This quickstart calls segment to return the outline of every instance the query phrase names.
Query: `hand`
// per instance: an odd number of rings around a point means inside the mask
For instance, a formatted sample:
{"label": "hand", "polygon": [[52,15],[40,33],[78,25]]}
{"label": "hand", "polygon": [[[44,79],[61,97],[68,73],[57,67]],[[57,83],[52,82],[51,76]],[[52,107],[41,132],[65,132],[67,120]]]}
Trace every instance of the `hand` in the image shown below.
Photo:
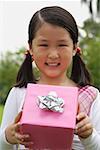
{"label": "hand", "polygon": [[22,112],[20,112],[16,117],[14,123],[8,126],[5,131],[5,135],[7,140],[10,144],[21,144],[27,146],[33,143],[30,141],[30,139],[29,135],[22,134],[24,135],[20,134],[20,126],[19,122],[21,118],[22,114]]}
{"label": "hand", "polygon": [[86,138],[91,135],[93,131],[93,127],[91,123],[89,117],[84,113],[82,112],[78,114],[77,117],[77,122],[75,131],[77,135],[78,133],[78,136],[82,138]]}

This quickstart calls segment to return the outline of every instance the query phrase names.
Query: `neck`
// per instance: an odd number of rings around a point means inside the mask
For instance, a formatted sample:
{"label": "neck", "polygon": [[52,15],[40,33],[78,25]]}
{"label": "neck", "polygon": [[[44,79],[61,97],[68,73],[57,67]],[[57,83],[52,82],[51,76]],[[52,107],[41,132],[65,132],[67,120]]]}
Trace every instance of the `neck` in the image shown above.
{"label": "neck", "polygon": [[76,86],[76,84],[65,75],[66,76],[55,78],[52,77],[52,78],[41,76],[39,81],[38,82],[39,84],[43,84],[54,85],[67,86]]}

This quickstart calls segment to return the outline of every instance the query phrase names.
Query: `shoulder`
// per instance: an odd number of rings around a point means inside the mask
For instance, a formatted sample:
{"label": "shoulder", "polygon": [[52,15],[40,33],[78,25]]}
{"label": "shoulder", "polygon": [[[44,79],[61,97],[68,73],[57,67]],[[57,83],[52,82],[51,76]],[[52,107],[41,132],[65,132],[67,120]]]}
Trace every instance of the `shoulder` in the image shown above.
{"label": "shoulder", "polygon": [[10,95],[17,95],[18,96],[25,93],[26,92],[26,88],[25,88],[14,87],[10,89],[9,94]]}
{"label": "shoulder", "polygon": [[26,88],[22,88],[15,87],[11,88],[7,96],[6,104],[7,103],[13,103],[18,102],[19,103],[24,97],[26,93]]}
{"label": "shoulder", "polygon": [[6,100],[5,107],[6,108],[8,108],[12,106],[15,110],[16,107],[19,111],[21,105],[22,105],[23,102],[25,97],[26,92],[26,88],[24,88],[12,87],[14,88],[10,88],[12,89],[10,90]]}
{"label": "shoulder", "polygon": [[91,107],[96,100],[97,102],[97,98],[99,93],[98,89],[92,86],[89,85],[79,88],[79,94],[78,92],[79,96],[78,94],[78,100],[80,107],[80,111],[82,111],[86,113],[88,115],[89,115]]}
{"label": "shoulder", "polygon": [[88,85],[80,88],[79,89],[79,96],[84,96],[85,98],[88,97],[90,99],[95,100],[97,96],[99,91],[98,90],[98,89],[93,86]]}

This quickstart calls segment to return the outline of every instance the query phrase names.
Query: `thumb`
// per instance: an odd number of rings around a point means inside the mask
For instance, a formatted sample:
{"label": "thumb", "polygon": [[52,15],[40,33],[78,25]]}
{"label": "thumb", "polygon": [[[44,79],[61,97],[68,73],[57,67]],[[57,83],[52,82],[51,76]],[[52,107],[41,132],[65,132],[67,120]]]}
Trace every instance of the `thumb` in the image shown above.
{"label": "thumb", "polygon": [[22,115],[22,111],[20,112],[19,112],[17,116],[15,118],[14,123],[18,123],[20,120]]}
{"label": "thumb", "polygon": [[14,126],[15,131],[18,132],[20,131],[20,124],[18,123],[17,122]]}
{"label": "thumb", "polygon": [[79,114],[80,110],[80,105],[78,103],[77,110],[77,114]]}
{"label": "thumb", "polygon": [[[77,116],[80,112],[80,106],[78,102],[77,110],[77,114],[76,114]],[[78,123],[78,120],[76,116],[76,123]]]}

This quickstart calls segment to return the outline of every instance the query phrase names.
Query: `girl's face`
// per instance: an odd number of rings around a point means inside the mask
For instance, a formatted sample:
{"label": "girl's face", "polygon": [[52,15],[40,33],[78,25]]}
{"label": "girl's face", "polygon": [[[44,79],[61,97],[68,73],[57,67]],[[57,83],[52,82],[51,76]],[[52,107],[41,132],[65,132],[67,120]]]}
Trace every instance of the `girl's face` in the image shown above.
{"label": "girl's face", "polygon": [[63,76],[66,76],[66,72],[72,61],[73,54],[75,51],[74,47],[73,42],[69,34],[64,28],[54,25],[48,23],[44,23],[39,29],[36,34],[36,35],[32,42],[31,51],[33,55],[33,58],[40,71],[41,75],[42,76],[51,78],[55,78]]}

